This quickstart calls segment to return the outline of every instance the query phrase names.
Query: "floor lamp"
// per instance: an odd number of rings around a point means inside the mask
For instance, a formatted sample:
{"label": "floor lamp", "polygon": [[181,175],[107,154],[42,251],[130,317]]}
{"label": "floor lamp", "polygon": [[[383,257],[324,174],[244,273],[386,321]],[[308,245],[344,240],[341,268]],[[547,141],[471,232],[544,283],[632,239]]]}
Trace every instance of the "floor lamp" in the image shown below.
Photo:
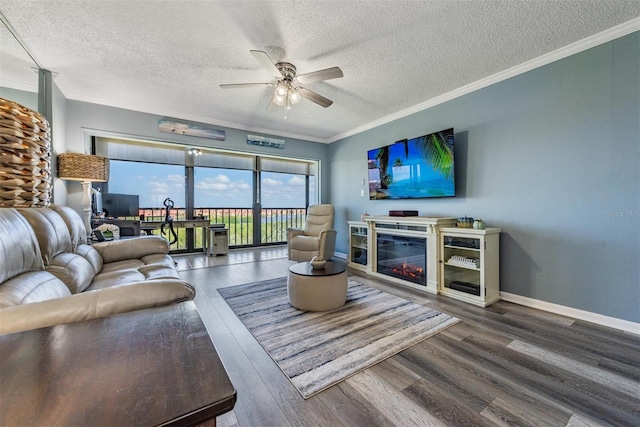
{"label": "floor lamp", "polygon": [[82,208],[83,212],[83,218],[87,234],[91,234],[92,229],[90,221],[91,215],[91,182],[106,182],[109,178],[109,159],[99,156],[87,154],[73,153],[62,153],[58,155],[58,178],[68,180],[81,181],[83,186]]}

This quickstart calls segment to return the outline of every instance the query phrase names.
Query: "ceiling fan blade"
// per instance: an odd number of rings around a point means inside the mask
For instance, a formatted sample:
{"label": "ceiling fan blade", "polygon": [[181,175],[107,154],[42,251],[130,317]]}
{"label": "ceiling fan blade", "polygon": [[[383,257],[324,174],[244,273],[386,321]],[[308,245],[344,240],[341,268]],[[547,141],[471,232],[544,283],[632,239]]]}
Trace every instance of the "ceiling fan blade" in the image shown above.
{"label": "ceiling fan blade", "polygon": [[343,71],[338,67],[334,67],[326,69],[308,73],[295,76],[296,78],[301,84],[305,84],[313,82],[326,80],[343,77]]}
{"label": "ceiling fan blade", "polygon": [[237,88],[252,87],[257,87],[272,86],[272,83],[240,83],[238,84],[220,84],[219,87],[223,89]]}
{"label": "ceiling fan blade", "polygon": [[334,102],[318,94],[302,87],[298,87],[296,90],[301,96],[325,108],[329,107]]}
{"label": "ceiling fan blade", "polygon": [[281,73],[266,52],[257,50],[250,50],[250,52],[261,64],[271,75],[278,79],[283,77]]}

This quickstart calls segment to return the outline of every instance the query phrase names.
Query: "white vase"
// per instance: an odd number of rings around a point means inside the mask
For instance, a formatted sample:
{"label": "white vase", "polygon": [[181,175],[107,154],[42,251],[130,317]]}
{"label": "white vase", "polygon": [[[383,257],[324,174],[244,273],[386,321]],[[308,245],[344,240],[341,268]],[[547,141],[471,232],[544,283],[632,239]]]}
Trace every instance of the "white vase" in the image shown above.
{"label": "white vase", "polygon": [[310,265],[311,265],[313,269],[320,269],[324,268],[326,264],[326,260],[323,257],[319,256],[314,256],[310,261]]}

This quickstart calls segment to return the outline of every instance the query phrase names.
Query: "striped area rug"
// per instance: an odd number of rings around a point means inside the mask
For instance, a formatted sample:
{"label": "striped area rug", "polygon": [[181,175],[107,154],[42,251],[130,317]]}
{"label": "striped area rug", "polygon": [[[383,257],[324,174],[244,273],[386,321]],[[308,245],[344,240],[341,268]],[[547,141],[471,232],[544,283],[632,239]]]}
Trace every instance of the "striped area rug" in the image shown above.
{"label": "striped area rug", "polygon": [[350,279],[346,305],[330,312],[305,312],[294,308],[289,304],[286,277],[248,284],[218,289],[223,298],[302,395],[305,399],[433,335],[458,322],[456,318],[354,281]]}

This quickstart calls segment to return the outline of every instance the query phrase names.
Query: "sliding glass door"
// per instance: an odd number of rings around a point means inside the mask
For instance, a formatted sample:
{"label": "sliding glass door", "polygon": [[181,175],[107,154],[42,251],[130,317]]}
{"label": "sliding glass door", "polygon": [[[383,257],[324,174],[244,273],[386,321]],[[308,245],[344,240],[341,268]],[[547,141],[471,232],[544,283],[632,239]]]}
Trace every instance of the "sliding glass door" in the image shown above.
{"label": "sliding glass door", "polygon": [[[176,220],[205,219],[214,224],[223,224],[229,228],[230,247],[256,246],[270,244],[283,244],[286,240],[286,228],[303,226],[305,218],[307,205],[316,203],[316,162],[201,149],[201,155],[195,156],[186,147],[178,145],[96,138],[94,142],[95,152],[111,159],[110,181],[101,187],[104,192],[139,195],[141,213],[147,221],[162,221],[164,217],[164,201],[170,199],[173,204],[172,217]],[[200,230],[187,229],[179,232],[179,242],[172,246],[172,251],[191,251],[203,248]]]}

